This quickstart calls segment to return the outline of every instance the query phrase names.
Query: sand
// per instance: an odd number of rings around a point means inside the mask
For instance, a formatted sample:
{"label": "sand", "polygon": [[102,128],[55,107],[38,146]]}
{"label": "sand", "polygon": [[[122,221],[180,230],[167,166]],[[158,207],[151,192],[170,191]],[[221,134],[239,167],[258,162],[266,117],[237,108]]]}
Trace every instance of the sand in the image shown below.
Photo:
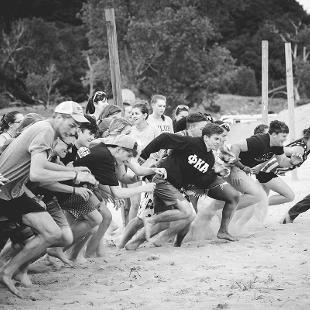
{"label": "sand", "polygon": [[[293,203],[270,207],[264,224],[253,220],[238,235],[240,241],[232,243],[213,239],[185,243],[181,248],[166,247],[154,248],[147,244],[135,251],[118,250],[115,246],[107,245],[105,256],[101,258],[91,259],[84,264],[71,269],[54,260],[54,265],[49,265],[46,258],[36,263],[36,267],[49,268],[46,272],[31,274],[34,284],[32,288],[20,288],[27,298],[21,299],[15,297],[4,288],[0,286],[0,309],[10,310],[63,309],[73,310],[86,309],[233,309],[237,310],[310,309],[310,212],[303,214],[293,224],[283,225],[278,222]],[[307,162],[298,172],[299,180],[293,181],[290,175],[284,177],[296,193],[295,202],[309,194],[310,166]],[[249,125],[240,125],[233,133],[233,139],[240,139],[245,132],[250,133]],[[216,229],[218,223],[216,217],[211,225]],[[305,125],[298,122],[298,128]]]}
{"label": "sand", "polygon": [[[13,296],[4,288],[0,287],[0,309],[10,310],[17,309],[41,309],[146,309],[254,309],[310,309],[310,211],[299,217],[294,224],[283,225],[278,222],[290,205],[271,206],[265,223],[250,222],[239,236],[240,241],[231,243],[215,239],[185,243],[181,248],[166,247],[152,248],[147,244],[135,251],[118,250],[116,247],[107,245],[105,257],[90,260],[85,264],[72,268],[65,267],[55,259],[53,266],[47,266],[47,258],[37,262],[35,266],[49,268],[48,271],[31,275],[34,283],[32,288],[20,288],[27,298],[23,300]],[[310,165],[306,164],[298,173],[299,181],[292,181],[290,176],[285,177],[296,192],[295,202],[309,193]],[[217,226],[216,218],[212,225]]]}

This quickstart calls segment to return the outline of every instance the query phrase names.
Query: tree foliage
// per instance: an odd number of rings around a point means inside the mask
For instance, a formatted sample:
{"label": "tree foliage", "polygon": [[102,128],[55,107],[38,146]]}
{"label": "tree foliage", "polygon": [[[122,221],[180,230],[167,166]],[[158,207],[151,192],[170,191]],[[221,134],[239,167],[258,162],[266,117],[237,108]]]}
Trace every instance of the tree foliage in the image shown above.
{"label": "tree foliage", "polygon": [[[269,40],[269,88],[276,88],[285,84],[285,60],[283,38],[293,43],[294,58],[295,86],[302,98],[308,96],[310,83],[308,54],[309,50],[309,33],[310,17],[303,10],[296,0],[144,0],[114,0],[119,51],[123,87],[132,89],[139,95],[148,98],[155,93],[167,95],[172,106],[179,103],[199,104],[207,99],[212,107],[215,92],[226,92],[244,95],[259,95],[261,72],[261,40]],[[110,88],[110,74],[104,10],[110,0],[57,0],[53,1],[41,0],[36,1],[2,0],[0,11],[1,42],[0,57],[0,91],[5,92],[28,103],[34,103],[37,99],[47,102],[63,98],[69,98],[79,101],[85,100],[95,88]]]}

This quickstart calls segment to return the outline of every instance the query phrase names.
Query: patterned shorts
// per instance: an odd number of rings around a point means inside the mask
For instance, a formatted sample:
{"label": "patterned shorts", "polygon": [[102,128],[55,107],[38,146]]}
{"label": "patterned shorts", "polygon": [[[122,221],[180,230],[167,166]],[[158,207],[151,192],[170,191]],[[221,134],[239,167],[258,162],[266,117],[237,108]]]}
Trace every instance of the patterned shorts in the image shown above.
{"label": "patterned shorts", "polygon": [[152,193],[143,193],[142,195],[140,204],[137,216],[138,218],[143,219],[146,217],[150,217],[154,215],[154,198]]}
{"label": "patterned shorts", "polygon": [[62,208],[68,212],[74,217],[77,219],[86,215],[98,208],[100,204],[100,202],[96,196],[95,194],[92,194],[88,200],[89,201],[85,201],[81,196],[74,194],[72,194],[68,200],[64,201],[61,205]]}

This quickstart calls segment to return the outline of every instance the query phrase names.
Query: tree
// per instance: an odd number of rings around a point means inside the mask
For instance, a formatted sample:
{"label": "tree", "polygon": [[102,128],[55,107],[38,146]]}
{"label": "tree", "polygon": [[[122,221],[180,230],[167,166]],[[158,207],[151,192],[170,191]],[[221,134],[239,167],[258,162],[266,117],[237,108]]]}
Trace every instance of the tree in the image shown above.
{"label": "tree", "polygon": [[[155,93],[161,93],[167,95],[170,103],[174,104],[182,102],[188,103],[201,94],[203,89],[207,92],[215,92],[218,88],[218,83],[223,73],[233,67],[234,62],[228,50],[215,43],[220,37],[207,17],[200,15],[196,7],[191,5],[191,1],[131,1],[117,1],[115,5],[122,79],[128,83],[122,87],[130,87],[135,84],[141,94],[149,97]],[[90,48],[89,53],[101,59],[108,59],[108,52],[106,42],[105,23],[103,18],[106,1],[90,0],[84,7],[83,19],[88,28],[88,36]]]}
{"label": "tree", "polygon": [[26,84],[28,88],[36,98],[38,98],[47,108],[50,104],[52,100],[52,102],[58,101],[60,96],[59,92],[55,86],[59,80],[60,76],[54,63],[51,63],[46,69],[46,71],[44,75],[33,73],[28,74],[26,81]]}

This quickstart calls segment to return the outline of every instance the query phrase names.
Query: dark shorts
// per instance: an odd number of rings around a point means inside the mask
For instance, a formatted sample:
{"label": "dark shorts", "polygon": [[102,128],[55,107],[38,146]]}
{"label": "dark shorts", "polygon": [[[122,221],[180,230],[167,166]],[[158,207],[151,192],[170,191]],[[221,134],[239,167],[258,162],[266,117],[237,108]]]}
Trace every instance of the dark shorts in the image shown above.
{"label": "dark shorts", "polygon": [[0,199],[0,217],[6,217],[10,220],[17,221],[15,222],[20,222],[22,218],[22,216],[29,213],[40,212],[46,212],[46,209],[41,205],[33,199],[28,197],[25,193],[23,195],[17,198],[10,200],[6,200]]}
{"label": "dark shorts", "polygon": [[47,212],[51,215],[53,219],[60,228],[69,226],[69,224],[65,215],[61,207],[60,206],[56,197],[53,198],[53,199],[47,202],[46,201]]}
{"label": "dark shorts", "polygon": [[13,244],[24,244],[25,241],[29,238],[33,236],[34,234],[33,230],[28,226],[19,222],[15,222],[10,220],[6,220],[0,219],[0,252],[10,238]]}
{"label": "dark shorts", "polygon": [[175,206],[178,200],[180,201],[185,200],[185,196],[176,188],[170,183],[168,181],[161,178],[157,176],[155,176],[152,181],[156,183],[156,186],[154,192],[154,212],[155,214],[170,210]]}
{"label": "dark shorts", "polygon": [[274,178],[275,178],[279,177],[275,174],[271,172],[270,173],[260,172],[256,175],[256,179],[261,183],[263,183],[263,184],[268,182]]}

